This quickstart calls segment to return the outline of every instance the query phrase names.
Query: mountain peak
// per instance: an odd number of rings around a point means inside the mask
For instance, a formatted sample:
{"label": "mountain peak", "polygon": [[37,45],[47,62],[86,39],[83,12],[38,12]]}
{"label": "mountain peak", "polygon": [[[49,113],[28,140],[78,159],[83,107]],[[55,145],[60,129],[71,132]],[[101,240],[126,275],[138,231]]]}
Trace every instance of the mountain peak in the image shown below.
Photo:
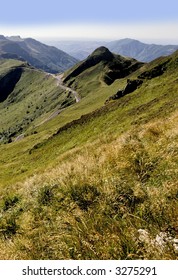
{"label": "mountain peak", "polygon": [[88,59],[92,58],[97,59],[99,58],[101,60],[107,60],[107,61],[112,59],[113,58],[113,54],[109,51],[109,49],[103,46],[102,46],[98,48],[93,51],[91,55],[89,55]]}
{"label": "mountain peak", "polygon": [[[78,76],[82,73],[86,71],[90,68],[99,65],[99,71],[103,73],[102,76],[103,81],[108,85],[114,82],[115,79],[122,78],[126,76],[130,73],[136,70],[144,64],[137,61],[134,59],[123,57],[119,55],[116,55],[108,50],[106,47],[102,46],[93,51],[87,58],[75,67],[71,69],[71,71],[67,73],[67,75],[64,80],[64,82],[66,82]],[[74,80],[70,81],[73,83]]]}
{"label": "mountain peak", "polygon": [[65,82],[71,78],[71,77],[75,77],[81,74],[81,73],[89,68],[94,66],[100,63],[104,63],[105,64],[112,61],[114,58],[114,56],[106,47],[102,46],[96,49],[83,61],[77,66],[77,68],[72,69],[71,73],[64,79],[64,83]]}

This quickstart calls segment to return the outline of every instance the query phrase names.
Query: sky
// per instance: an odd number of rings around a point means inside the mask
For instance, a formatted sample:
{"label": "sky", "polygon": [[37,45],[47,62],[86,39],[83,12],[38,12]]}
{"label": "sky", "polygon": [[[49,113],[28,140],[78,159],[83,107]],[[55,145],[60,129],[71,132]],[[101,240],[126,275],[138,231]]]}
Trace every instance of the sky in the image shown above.
{"label": "sky", "polygon": [[0,33],[6,36],[19,35],[24,38],[29,37],[37,38],[66,39],[101,39],[112,40],[124,38],[131,38],[149,42],[178,44],[178,0],[150,0],[146,1],[142,0],[79,0],[61,0],[35,0],[25,1],[19,0],[13,1],[2,1],[1,5],[0,28]]}

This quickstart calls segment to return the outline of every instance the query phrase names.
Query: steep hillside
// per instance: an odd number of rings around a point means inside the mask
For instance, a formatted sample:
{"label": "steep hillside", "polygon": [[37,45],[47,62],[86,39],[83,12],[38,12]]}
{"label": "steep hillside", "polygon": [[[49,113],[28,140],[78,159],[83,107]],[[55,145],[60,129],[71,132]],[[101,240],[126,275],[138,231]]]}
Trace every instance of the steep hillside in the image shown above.
{"label": "steep hillside", "polygon": [[35,40],[30,38],[24,39],[20,38],[19,36],[5,37],[1,35],[0,40],[0,58],[9,58],[25,60],[33,66],[39,69],[41,69],[47,72],[53,73],[57,73],[62,72],[76,64],[77,60],[66,53],[54,47],[43,44]]}
{"label": "steep hillside", "polygon": [[[1,214],[0,221],[0,250],[2,259],[139,259],[178,259],[177,241],[178,235],[178,175],[177,171],[178,161],[178,132],[177,128],[178,114],[177,108],[178,100],[178,51],[168,57],[163,57],[144,65],[126,76],[118,78],[109,85],[103,81],[103,76],[106,72],[106,59],[98,62],[98,49],[96,51],[96,60],[92,59],[97,63],[93,66],[87,66],[80,64],[65,74],[68,83],[75,84],[75,88],[83,97],[80,102],[74,104],[63,111],[54,118],[44,123],[42,116],[38,126],[29,128],[24,138],[18,141],[4,145],[0,144],[0,194],[1,198],[0,207]],[[99,52],[101,56],[106,50],[102,48]],[[113,55],[107,51],[108,60]]]}
{"label": "steep hillside", "polygon": [[[81,95],[81,96],[87,93],[90,88],[94,87],[98,87],[103,83],[110,85],[117,79],[120,79],[125,77],[132,73],[141,67],[144,64],[139,62],[134,59],[123,57],[119,55],[116,55],[110,52],[107,48],[103,47],[99,47],[85,60],[78,64],[67,72],[64,77],[64,82],[75,88],[76,87]],[[90,79],[87,79],[89,75]]]}
{"label": "steep hillside", "polygon": [[50,75],[31,67],[25,62],[14,60],[0,60],[0,141],[11,141],[19,135],[23,135],[27,128],[33,124],[41,115],[45,115],[47,113],[52,114],[55,109],[56,114],[68,106],[75,102],[74,96],[58,85],[57,79],[51,75]]}

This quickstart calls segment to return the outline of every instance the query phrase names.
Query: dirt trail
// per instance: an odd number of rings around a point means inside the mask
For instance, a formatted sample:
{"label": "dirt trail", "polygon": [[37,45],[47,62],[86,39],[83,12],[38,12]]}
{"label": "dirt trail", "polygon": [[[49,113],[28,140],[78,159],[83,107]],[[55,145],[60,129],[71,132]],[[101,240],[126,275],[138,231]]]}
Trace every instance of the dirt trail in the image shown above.
{"label": "dirt trail", "polygon": [[[49,73],[46,75],[51,76],[56,79],[57,83],[58,86],[62,89],[66,90],[68,92],[73,94],[75,98],[77,104],[81,99],[78,93],[69,87],[68,87],[64,85],[62,80],[63,76],[63,74],[57,75]],[[37,125],[35,126],[39,126],[48,121],[54,118],[58,115],[64,110],[66,109],[64,107],[63,109],[59,109],[54,112],[48,117]]]}
{"label": "dirt trail", "polygon": [[50,74],[57,80],[57,82],[58,86],[63,89],[73,94],[75,98],[77,104],[81,99],[78,93],[74,90],[69,87],[68,87],[64,85],[62,80],[63,74],[59,75]]}
{"label": "dirt trail", "polygon": [[[69,87],[68,87],[64,85],[62,80],[63,76],[63,74],[59,75],[51,74],[52,73],[47,73],[47,76],[51,76],[57,80],[57,85],[61,88],[74,95],[76,102],[77,104],[81,99],[78,93],[74,90]],[[41,122],[39,122],[41,123],[35,126],[37,127],[50,120],[54,118],[61,113],[64,109],[59,109],[54,112],[47,118]],[[26,135],[22,134],[18,136],[14,139],[14,142],[18,141],[24,138],[24,136]]]}

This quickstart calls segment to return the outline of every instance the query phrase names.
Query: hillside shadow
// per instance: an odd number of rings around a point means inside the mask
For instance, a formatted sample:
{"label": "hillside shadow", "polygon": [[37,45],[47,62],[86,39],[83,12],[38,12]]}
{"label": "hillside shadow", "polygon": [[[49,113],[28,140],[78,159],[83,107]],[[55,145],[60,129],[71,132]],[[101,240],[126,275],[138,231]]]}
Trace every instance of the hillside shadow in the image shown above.
{"label": "hillside shadow", "polygon": [[14,90],[15,86],[20,79],[22,74],[23,69],[19,67],[19,68],[12,69],[11,71],[7,73],[4,77],[0,78],[0,102],[1,102],[5,101],[13,90]]}

